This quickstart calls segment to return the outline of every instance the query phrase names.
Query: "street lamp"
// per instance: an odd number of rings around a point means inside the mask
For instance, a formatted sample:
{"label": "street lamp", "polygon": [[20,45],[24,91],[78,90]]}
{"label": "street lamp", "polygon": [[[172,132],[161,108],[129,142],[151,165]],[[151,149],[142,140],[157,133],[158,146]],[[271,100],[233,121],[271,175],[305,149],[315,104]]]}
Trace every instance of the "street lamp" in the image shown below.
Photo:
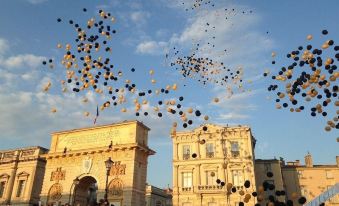
{"label": "street lamp", "polygon": [[72,192],[72,187],[74,184],[74,197],[72,203],[72,205],[74,205],[75,195],[76,186],[80,183],[80,179],[77,177],[73,180],[73,184],[70,188],[70,194],[68,203],[70,206],[72,193],[71,190]]}
{"label": "street lamp", "polygon": [[110,157],[105,161],[106,171],[106,182],[105,191],[105,195],[104,197],[105,203],[108,203],[108,179],[110,172],[112,166],[114,162],[110,159],[112,158]]}

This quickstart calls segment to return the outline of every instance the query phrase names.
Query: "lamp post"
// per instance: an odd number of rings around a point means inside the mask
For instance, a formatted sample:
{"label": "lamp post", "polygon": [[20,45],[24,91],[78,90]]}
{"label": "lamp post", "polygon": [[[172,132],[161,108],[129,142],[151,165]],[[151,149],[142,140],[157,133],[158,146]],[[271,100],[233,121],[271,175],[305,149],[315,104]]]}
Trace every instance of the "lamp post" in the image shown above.
{"label": "lamp post", "polygon": [[112,166],[114,162],[110,159],[112,158],[110,157],[105,161],[106,171],[106,179],[105,194],[104,196],[105,204],[110,205],[106,203],[108,203],[108,179],[110,172]]}
{"label": "lamp post", "polygon": [[[76,186],[80,183],[80,179],[77,177],[73,180],[73,184],[70,189],[70,194],[68,203],[70,206],[71,202],[72,193],[71,190],[72,192],[72,187],[74,184],[74,193],[75,195]],[[72,205],[74,204],[74,200],[73,198]],[[75,197],[76,196],[72,197],[75,198]]]}

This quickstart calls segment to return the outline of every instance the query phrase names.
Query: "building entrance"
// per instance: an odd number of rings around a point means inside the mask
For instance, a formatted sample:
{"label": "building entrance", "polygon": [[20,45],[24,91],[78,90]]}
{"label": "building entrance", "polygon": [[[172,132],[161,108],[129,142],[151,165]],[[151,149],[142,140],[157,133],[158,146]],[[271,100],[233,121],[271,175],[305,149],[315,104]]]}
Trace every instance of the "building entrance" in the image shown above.
{"label": "building entrance", "polygon": [[84,176],[86,177],[81,178],[79,183],[74,189],[74,197],[73,202],[74,200],[74,205],[95,206],[97,202],[97,191],[98,189],[97,182],[93,177],[89,176]]}

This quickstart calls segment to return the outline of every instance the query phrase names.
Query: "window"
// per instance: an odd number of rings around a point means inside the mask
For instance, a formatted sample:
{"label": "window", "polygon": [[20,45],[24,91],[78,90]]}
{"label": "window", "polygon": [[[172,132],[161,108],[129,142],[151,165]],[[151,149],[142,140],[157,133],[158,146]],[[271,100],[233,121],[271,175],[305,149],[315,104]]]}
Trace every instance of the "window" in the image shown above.
{"label": "window", "polygon": [[[268,200],[269,198],[269,196],[275,196],[273,197],[277,196],[275,194],[275,189],[271,190],[269,189],[264,193],[266,194],[265,199]],[[266,182],[270,185],[275,185],[275,184],[274,180],[265,180],[265,182]]]}
{"label": "window", "polygon": [[333,176],[333,173],[330,171],[326,171],[326,178],[329,179],[335,178]]}
{"label": "window", "polygon": [[302,196],[307,197],[307,191],[305,187],[306,186],[300,186],[300,191]]}
{"label": "window", "polygon": [[241,170],[232,170],[232,174],[233,184],[235,186],[243,186],[243,175]]}
{"label": "window", "polygon": [[0,198],[2,198],[4,194],[6,182],[2,181],[4,182],[0,182]]}
{"label": "window", "polygon": [[162,206],[162,205],[161,201],[157,200],[159,201],[156,201],[156,206]]}
{"label": "window", "polygon": [[214,144],[212,143],[207,143],[206,146],[206,157],[210,158],[214,157]]}
{"label": "window", "polygon": [[16,197],[21,197],[24,189],[25,184],[25,180],[19,180],[18,185],[18,187]]}
{"label": "window", "polygon": [[303,172],[301,171],[297,171],[298,175],[298,178],[301,179],[303,178]]}
{"label": "window", "polygon": [[192,172],[184,172],[183,174],[182,172],[183,178],[183,188],[192,187],[193,183],[192,185]]}
{"label": "window", "polygon": [[269,163],[264,163],[264,165],[266,173],[269,172],[271,172],[271,164]]}
{"label": "window", "polygon": [[190,145],[183,145],[183,159],[189,159],[190,157]]}
{"label": "window", "polygon": [[206,181],[207,185],[216,185],[216,178],[217,174],[216,176],[216,171],[206,171]]}
{"label": "window", "polygon": [[239,146],[238,142],[231,142],[231,149],[232,157],[238,157],[240,153],[239,150]]}

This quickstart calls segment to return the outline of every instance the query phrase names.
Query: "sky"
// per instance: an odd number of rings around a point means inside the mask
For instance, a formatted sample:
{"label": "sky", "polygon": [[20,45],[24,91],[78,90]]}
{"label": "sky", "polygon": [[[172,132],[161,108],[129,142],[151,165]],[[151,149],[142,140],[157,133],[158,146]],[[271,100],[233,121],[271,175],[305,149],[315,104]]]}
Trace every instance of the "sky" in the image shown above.
{"label": "sky", "polygon": [[[104,0],[100,1],[80,0],[69,1],[63,0],[2,0],[0,10],[0,149],[14,148],[37,145],[50,148],[50,132],[92,126],[97,104],[103,104],[106,96],[98,95],[93,92],[85,93],[61,92],[60,81],[65,77],[65,70],[60,63],[64,52],[57,49],[56,45],[74,42],[74,30],[67,22],[71,20],[84,24],[101,9],[111,13],[116,20],[112,27],[118,31],[112,38],[110,58],[114,65],[142,88],[156,88],[150,82],[151,78],[155,78],[158,85],[178,84],[179,89],[171,94],[169,98],[183,96],[185,107],[194,107],[210,117],[208,123],[215,123],[221,125],[249,125],[257,142],[255,153],[256,158],[277,158],[282,157],[289,160],[303,159],[307,152],[312,153],[315,164],[334,164],[336,155],[338,155],[337,130],[325,132],[326,119],[310,117],[308,110],[300,113],[292,113],[287,110],[276,110],[273,95],[266,90],[272,82],[261,75],[266,70],[273,70],[287,64],[286,54],[300,45],[307,45],[306,35],[312,34],[314,38],[311,43],[317,47],[330,37],[335,41],[339,34],[336,20],[339,2],[335,0],[320,1],[264,0],[241,0],[237,1],[225,0],[210,0],[215,6],[207,5],[195,10],[186,10],[193,1],[189,0]],[[227,96],[224,88],[212,84],[203,86],[194,79],[184,78],[169,65],[165,53],[171,53],[174,46],[184,55],[189,53],[193,43],[197,41],[207,48],[212,36],[217,37],[212,41],[216,46],[213,51],[207,50],[202,52],[206,56],[223,62],[229,68],[243,68],[246,83],[242,84],[246,92],[235,91],[231,98]],[[121,113],[119,108],[111,108],[100,113],[97,124],[108,124],[125,120],[138,119],[151,128],[149,146],[157,152],[149,158],[147,182],[161,188],[172,184],[172,151],[170,133],[172,122],[177,120],[171,115],[164,115],[163,119],[153,115],[136,117],[132,111]],[[51,69],[41,64],[42,60],[54,59],[55,67]],[[51,89],[46,93],[41,90],[48,81],[52,83]],[[216,26],[213,32],[205,32],[206,23]],[[194,120],[192,129],[205,122],[200,119]],[[271,52],[276,52],[276,64],[272,65]],[[155,97],[144,107],[151,110],[151,104],[157,101]],[[327,29],[330,33],[324,38],[321,34],[322,29]],[[81,102],[85,95],[89,100],[87,104]],[[149,69],[154,69],[154,75],[150,78]],[[220,99],[220,103],[212,103],[215,97]],[[84,111],[91,112],[88,117],[83,116]],[[51,108],[57,108],[57,113],[51,113]],[[226,54],[217,55],[226,48]],[[135,68],[137,72],[131,73],[130,68]],[[61,18],[63,23],[57,23],[57,18]],[[223,15],[227,16],[228,20],[224,19]],[[224,12],[227,7],[228,14]],[[179,130],[183,130],[180,124]]]}

